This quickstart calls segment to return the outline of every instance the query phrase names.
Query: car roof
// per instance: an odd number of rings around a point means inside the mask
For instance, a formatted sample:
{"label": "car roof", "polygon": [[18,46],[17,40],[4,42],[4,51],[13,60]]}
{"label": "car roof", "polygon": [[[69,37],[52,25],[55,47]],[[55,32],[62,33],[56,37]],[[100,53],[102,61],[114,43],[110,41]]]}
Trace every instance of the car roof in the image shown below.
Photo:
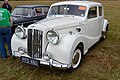
{"label": "car roof", "polygon": [[66,4],[73,5],[82,5],[86,6],[99,5],[103,5],[101,3],[90,1],[61,1],[63,2],[59,2],[52,4],[52,6],[57,5],[62,5]]}
{"label": "car roof", "polygon": [[19,5],[21,6],[16,6],[16,8],[31,8],[44,7],[50,7],[46,5]]}

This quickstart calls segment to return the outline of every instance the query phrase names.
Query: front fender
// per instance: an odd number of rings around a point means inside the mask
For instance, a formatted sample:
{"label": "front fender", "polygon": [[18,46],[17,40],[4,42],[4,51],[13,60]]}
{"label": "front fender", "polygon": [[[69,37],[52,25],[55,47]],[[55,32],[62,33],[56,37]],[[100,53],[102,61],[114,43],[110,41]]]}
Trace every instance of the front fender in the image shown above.
{"label": "front fender", "polygon": [[85,40],[83,36],[79,34],[75,34],[71,35],[70,34],[68,35],[64,35],[60,36],[60,39],[58,44],[54,45],[50,43],[48,45],[46,51],[47,52],[51,55],[51,59],[52,58],[59,62],[67,64],[70,64],[72,60],[72,56],[75,49],[80,42],[83,42],[84,45]]}
{"label": "front fender", "polygon": [[103,31],[105,31],[109,28],[107,28],[108,26],[107,25],[109,24],[107,19],[105,19],[104,22],[103,27]]}
{"label": "front fender", "polygon": [[27,40],[26,39],[22,39],[18,38],[14,33],[11,40],[11,45],[12,51],[18,51],[18,48],[21,47],[23,47],[26,51],[27,49]]}

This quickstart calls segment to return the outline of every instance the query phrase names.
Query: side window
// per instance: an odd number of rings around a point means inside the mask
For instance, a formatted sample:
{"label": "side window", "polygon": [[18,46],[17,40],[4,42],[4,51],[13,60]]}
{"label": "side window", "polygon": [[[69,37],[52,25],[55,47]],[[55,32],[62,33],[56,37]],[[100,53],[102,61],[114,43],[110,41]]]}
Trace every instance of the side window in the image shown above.
{"label": "side window", "polygon": [[38,16],[43,15],[42,10],[42,8],[35,8],[35,16]]}
{"label": "side window", "polygon": [[102,16],[102,8],[103,7],[99,6],[99,16]]}
{"label": "side window", "polygon": [[97,17],[97,7],[91,7],[89,10],[87,19],[88,18],[89,19]]}
{"label": "side window", "polygon": [[47,15],[49,8],[45,7],[46,8],[43,8],[45,16],[46,15]]}

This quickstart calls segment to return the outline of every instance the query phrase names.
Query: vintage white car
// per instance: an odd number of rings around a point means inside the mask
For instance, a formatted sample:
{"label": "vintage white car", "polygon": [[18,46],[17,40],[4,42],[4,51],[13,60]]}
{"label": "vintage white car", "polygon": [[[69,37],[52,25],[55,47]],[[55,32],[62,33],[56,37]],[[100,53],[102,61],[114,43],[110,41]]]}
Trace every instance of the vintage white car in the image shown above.
{"label": "vintage white car", "polygon": [[78,68],[81,62],[83,55],[85,55],[90,47],[92,46],[102,38],[103,39],[107,38],[106,37],[107,32],[108,28],[108,19],[107,21],[104,17],[104,13],[103,6],[101,3],[88,1],[62,1],[64,2],[60,2],[52,4],[48,13],[47,18],[46,18],[43,20],[36,23],[30,25],[26,28],[22,27],[24,26],[19,26],[15,29],[15,33],[12,38],[11,43],[12,51],[12,55],[16,57],[20,57],[21,61],[25,63],[33,65],[38,66],[41,64],[57,67],[61,68],[65,68],[69,69],[70,68],[74,69]]}

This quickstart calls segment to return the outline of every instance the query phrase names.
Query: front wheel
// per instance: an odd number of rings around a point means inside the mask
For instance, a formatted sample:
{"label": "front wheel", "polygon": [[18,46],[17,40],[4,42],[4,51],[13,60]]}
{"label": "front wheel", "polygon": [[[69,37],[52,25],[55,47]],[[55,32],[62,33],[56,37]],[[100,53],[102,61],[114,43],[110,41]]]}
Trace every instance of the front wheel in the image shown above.
{"label": "front wheel", "polygon": [[82,59],[82,46],[80,46],[76,48],[73,54],[71,65],[71,68],[75,69],[79,67],[81,63]]}

